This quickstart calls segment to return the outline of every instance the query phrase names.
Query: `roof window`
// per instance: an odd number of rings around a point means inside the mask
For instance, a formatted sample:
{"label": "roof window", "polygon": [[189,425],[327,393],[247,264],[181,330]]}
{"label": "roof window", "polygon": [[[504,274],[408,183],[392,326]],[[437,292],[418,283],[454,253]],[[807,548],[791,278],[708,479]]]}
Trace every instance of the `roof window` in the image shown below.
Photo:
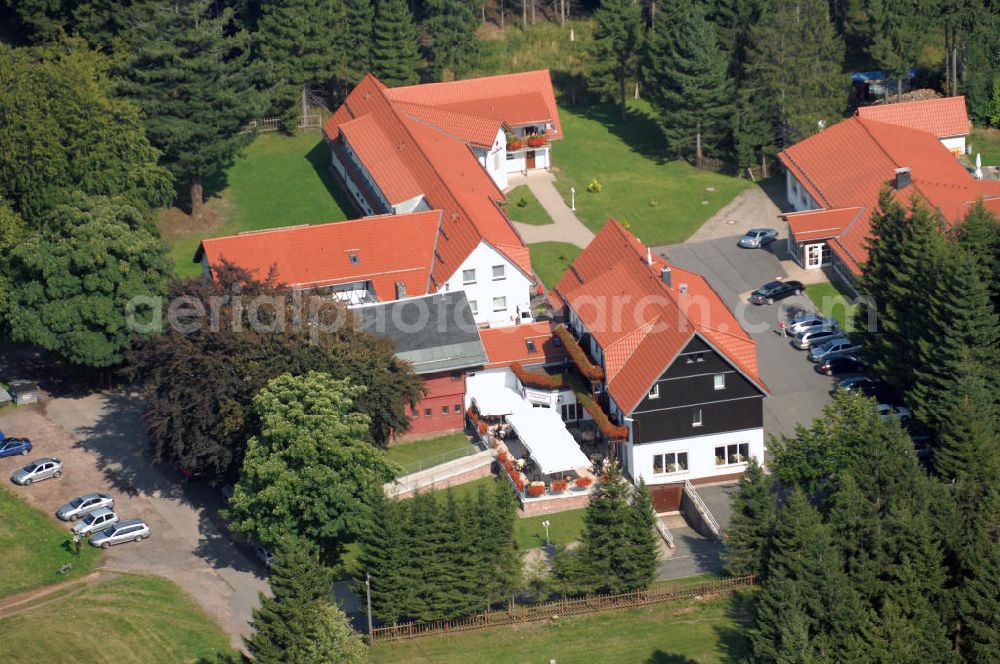
{"label": "roof window", "polygon": [[526,344],[528,352],[532,354],[537,353],[537,348],[535,342],[531,339],[527,339]]}

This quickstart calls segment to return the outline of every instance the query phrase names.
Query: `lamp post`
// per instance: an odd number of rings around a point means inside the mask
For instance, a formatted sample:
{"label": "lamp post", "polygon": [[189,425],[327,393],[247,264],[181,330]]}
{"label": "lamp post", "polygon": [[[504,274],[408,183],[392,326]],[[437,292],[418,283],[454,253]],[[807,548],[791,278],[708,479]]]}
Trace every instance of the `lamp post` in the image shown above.
{"label": "lamp post", "polygon": [[546,542],[546,546],[550,546],[549,530],[550,522],[547,520],[545,520],[540,524],[544,527],[545,531]]}
{"label": "lamp post", "polygon": [[571,211],[575,211],[575,187],[571,187]]}
{"label": "lamp post", "polygon": [[372,611],[371,606],[370,583],[370,573],[366,572],[365,586],[366,586],[367,613],[368,631],[369,639],[371,638],[372,630]]}

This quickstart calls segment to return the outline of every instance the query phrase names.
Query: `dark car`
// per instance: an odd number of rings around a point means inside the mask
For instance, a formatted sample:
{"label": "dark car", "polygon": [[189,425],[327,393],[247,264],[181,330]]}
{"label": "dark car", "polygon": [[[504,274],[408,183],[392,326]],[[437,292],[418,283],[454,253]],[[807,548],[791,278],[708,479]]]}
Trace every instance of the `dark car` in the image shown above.
{"label": "dark car", "polygon": [[815,365],[816,371],[825,375],[832,376],[836,374],[853,373],[864,371],[864,365],[857,356],[848,354],[835,354],[826,358]]}
{"label": "dark car", "polygon": [[4,457],[29,454],[33,447],[31,441],[26,438],[4,438],[0,440],[0,457]]}
{"label": "dark car", "polygon": [[852,393],[860,393],[867,397],[873,397],[880,401],[885,401],[892,400],[894,394],[892,388],[880,380],[864,376],[852,376],[843,379],[838,382],[837,388],[845,390]]}
{"label": "dark car", "polygon": [[795,295],[801,294],[805,288],[800,281],[789,280],[791,281],[775,281],[765,284],[751,293],[750,300],[753,304],[759,305],[766,304],[772,304],[776,301]]}

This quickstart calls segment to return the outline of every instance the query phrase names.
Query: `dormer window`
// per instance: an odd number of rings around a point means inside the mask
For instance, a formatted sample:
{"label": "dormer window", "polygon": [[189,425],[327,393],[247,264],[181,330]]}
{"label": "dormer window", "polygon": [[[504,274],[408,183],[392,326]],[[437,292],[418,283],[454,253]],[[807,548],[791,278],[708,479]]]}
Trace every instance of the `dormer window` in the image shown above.
{"label": "dormer window", "polygon": [[355,253],[350,253],[349,256],[349,261],[351,265],[358,264],[360,261],[359,256]]}
{"label": "dormer window", "polygon": [[649,392],[647,397],[650,399],[657,399],[660,397],[659,384],[655,384]]}
{"label": "dormer window", "polygon": [[528,339],[526,343],[528,353],[531,354],[537,353],[537,348],[534,340]]}

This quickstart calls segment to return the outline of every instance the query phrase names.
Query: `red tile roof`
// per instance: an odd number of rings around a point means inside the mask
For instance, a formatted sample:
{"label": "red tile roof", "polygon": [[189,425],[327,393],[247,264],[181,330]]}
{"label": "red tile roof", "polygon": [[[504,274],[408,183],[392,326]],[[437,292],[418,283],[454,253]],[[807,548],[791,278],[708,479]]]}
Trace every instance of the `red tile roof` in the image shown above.
{"label": "red tile roof", "polygon": [[422,193],[422,189],[397,152],[372,115],[365,115],[344,123],[338,128],[350,146],[358,156],[389,201],[392,206],[414,198]]}
{"label": "red tile roof", "polygon": [[795,241],[802,241],[833,238],[840,234],[843,230],[847,226],[861,214],[865,212],[866,208],[853,207],[848,208],[822,209],[781,215],[788,223]]}
{"label": "red tile roof", "polygon": [[396,156],[414,178],[430,206],[443,212],[442,229],[432,274],[433,287],[437,288],[449,278],[481,241],[485,241],[507,257],[527,275],[533,274],[527,247],[498,205],[504,197],[465,141],[444,129],[427,123],[427,115],[415,115],[412,104],[398,109],[388,96],[389,90],[369,73],[351,92],[344,103],[324,125],[324,133],[330,141],[337,141],[345,126],[357,118],[369,117],[394,148]]}
{"label": "red tile roof", "polygon": [[[763,390],[768,390],[759,377],[755,342],[741,327],[732,313],[702,276],[667,264],[662,258],[648,252],[646,246],[611,218],[603,229],[575,260],[554,289],[577,316],[602,348],[608,392],[623,411],[630,412],[648,391],[653,383],[695,334],[699,334]],[[661,274],[664,267],[671,267],[672,287],[664,284]],[[686,285],[686,293],[680,293],[680,284]]]}
{"label": "red tile roof", "polygon": [[[550,364],[564,360],[568,355],[564,347],[555,345],[554,325],[548,321],[486,329],[479,331],[489,362],[484,368],[496,368],[510,366],[517,361],[528,366],[538,364]],[[535,351],[531,352],[528,348],[528,340],[534,343]]]}
{"label": "red tile roof", "polygon": [[552,122],[555,128],[550,138],[562,138],[562,131],[550,75],[548,69],[438,83],[423,84],[389,89],[386,94],[394,101],[403,101],[444,108],[455,111],[494,118],[511,126]]}
{"label": "red tile roof", "polygon": [[497,119],[402,101],[394,101],[393,106],[402,115],[410,119],[430,125],[463,142],[482,148],[491,148],[496,140],[498,133],[503,126],[503,121]]}
{"label": "red tile roof", "polygon": [[[278,281],[294,288],[308,288],[371,280],[379,301],[396,300],[395,283],[402,280],[410,297],[429,293],[430,273],[441,215],[439,210],[407,214],[375,216],[357,220],[276,229],[203,240],[194,259],[206,256],[210,266],[219,265],[223,259],[252,271],[259,277],[265,277],[272,266],[276,267]],[[351,263],[351,254],[357,256],[357,263]]]}
{"label": "red tile roof", "polygon": [[[867,241],[870,234],[870,217],[876,207],[882,188],[894,185],[896,168],[911,168],[911,183],[900,190],[893,190],[894,197],[907,206],[915,197],[940,212],[948,223],[953,224],[964,218],[970,204],[978,198],[1000,196],[1000,183],[976,180],[931,133],[866,119],[854,116],[778,153],[782,162],[823,209],[842,211],[824,221],[846,222],[843,229],[829,244],[851,271],[858,275],[867,257]],[[865,209],[848,221],[849,210]]]}
{"label": "red tile roof", "polygon": [[862,118],[905,127],[926,132],[940,138],[968,135],[971,129],[964,96],[924,100],[862,107],[858,109],[858,116]]}

